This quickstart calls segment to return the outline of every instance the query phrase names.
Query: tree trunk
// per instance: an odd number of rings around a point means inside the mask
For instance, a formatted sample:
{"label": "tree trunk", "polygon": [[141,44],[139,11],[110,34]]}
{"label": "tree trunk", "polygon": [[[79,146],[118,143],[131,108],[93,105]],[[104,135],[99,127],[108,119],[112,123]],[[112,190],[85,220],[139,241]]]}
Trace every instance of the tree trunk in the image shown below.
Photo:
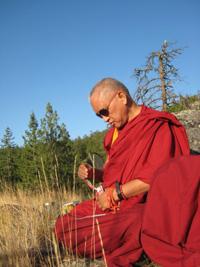
{"label": "tree trunk", "polygon": [[164,70],[163,63],[162,54],[160,53],[158,54],[159,62],[159,73],[161,82],[162,98],[162,111],[167,111],[167,101],[166,86],[164,76]]}

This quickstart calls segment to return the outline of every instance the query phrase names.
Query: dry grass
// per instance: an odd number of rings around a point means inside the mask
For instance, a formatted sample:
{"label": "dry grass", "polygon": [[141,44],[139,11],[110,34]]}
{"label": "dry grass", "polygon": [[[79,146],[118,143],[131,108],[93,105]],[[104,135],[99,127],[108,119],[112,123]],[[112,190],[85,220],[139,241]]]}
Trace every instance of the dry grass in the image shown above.
{"label": "dry grass", "polygon": [[[61,255],[53,234],[53,229],[57,216],[63,213],[63,203],[75,200],[80,200],[83,198],[75,194],[64,191],[53,192],[49,190],[42,190],[41,194],[28,193],[20,190],[14,192],[10,189],[8,189],[3,192],[0,192],[0,267],[69,267],[73,266],[80,267],[94,267],[107,266],[103,261],[98,261],[89,262],[85,259],[79,259],[75,256],[69,255],[64,251],[65,258]],[[157,265],[145,263],[137,266],[143,266],[156,267]]]}
{"label": "dry grass", "polygon": [[56,218],[62,211],[62,206],[64,202],[80,199],[80,196],[68,193],[65,191],[61,193],[50,192],[49,189],[46,193],[38,194],[28,193],[18,190],[16,193],[11,190],[7,190],[6,192],[0,193],[0,266],[17,266],[22,267],[39,266],[60,266],[61,258],[53,234],[53,228]]}

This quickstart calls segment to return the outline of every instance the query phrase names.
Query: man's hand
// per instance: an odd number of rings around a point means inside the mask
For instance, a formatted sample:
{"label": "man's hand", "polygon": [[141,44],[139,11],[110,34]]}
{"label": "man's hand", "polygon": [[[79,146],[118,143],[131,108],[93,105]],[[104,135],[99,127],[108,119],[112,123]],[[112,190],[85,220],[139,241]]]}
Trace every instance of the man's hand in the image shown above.
{"label": "man's hand", "polygon": [[80,165],[78,169],[78,174],[79,178],[83,179],[83,180],[91,178],[92,167],[88,164],[83,163],[81,164]]}
{"label": "man's hand", "polygon": [[100,209],[102,209],[104,211],[110,209],[110,202],[108,198],[107,192],[106,191],[99,194],[96,195],[96,201]]}

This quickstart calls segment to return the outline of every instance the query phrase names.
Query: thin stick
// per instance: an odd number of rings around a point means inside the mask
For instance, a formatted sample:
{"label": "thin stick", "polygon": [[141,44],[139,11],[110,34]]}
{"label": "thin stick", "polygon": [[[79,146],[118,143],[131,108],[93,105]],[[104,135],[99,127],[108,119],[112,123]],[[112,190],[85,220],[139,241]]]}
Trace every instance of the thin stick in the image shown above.
{"label": "thin stick", "polygon": [[59,178],[58,174],[59,168],[58,159],[55,153],[55,157],[56,163],[54,167],[56,181],[56,185],[59,192],[60,191],[59,188],[60,190],[59,185]]}
{"label": "thin stick", "polygon": [[103,247],[103,242],[100,230],[98,219],[96,219],[97,228],[99,237],[102,250],[103,257],[104,259],[105,267],[108,267],[106,258],[105,254],[104,245]]}
{"label": "thin stick", "polygon": [[74,161],[73,176],[73,187],[72,191],[73,197],[75,195],[76,185],[76,171],[77,159],[77,155],[75,155]]}
{"label": "thin stick", "polygon": [[44,166],[43,158],[41,156],[41,161],[43,174],[45,179],[45,183],[47,188],[48,196],[49,194],[49,200],[50,198],[50,192],[47,178]]}
{"label": "thin stick", "polygon": [[41,179],[40,171],[38,169],[38,177],[41,191],[43,196],[44,196],[44,192]]}
{"label": "thin stick", "polygon": [[[92,159],[93,175],[93,182],[92,180],[93,189],[92,194],[93,192],[93,200],[95,197],[95,193],[96,193],[94,189],[95,187],[95,168],[94,155],[92,155]],[[96,245],[95,234],[95,219],[93,218],[93,237],[94,247],[93,245],[94,251],[94,260],[96,257],[96,248],[95,243]],[[96,212],[96,202],[93,201],[93,202],[95,205],[93,205],[93,214],[94,216]]]}

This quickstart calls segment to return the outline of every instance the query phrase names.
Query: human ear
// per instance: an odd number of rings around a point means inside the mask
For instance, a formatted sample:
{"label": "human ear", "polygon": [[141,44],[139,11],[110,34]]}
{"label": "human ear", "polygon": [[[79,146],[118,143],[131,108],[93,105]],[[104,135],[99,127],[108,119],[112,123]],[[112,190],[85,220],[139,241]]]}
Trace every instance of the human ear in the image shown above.
{"label": "human ear", "polygon": [[123,92],[119,92],[118,95],[119,99],[121,100],[124,105],[126,105],[128,101],[127,99],[127,95]]}

